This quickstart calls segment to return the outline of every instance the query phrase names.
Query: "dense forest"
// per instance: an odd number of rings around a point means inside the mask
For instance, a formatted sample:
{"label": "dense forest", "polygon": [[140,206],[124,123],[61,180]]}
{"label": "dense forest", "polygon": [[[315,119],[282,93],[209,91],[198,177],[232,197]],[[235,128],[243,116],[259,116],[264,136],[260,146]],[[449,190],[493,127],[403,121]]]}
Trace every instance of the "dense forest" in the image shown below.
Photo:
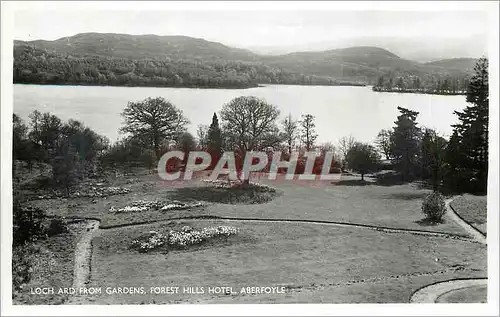
{"label": "dense forest", "polygon": [[116,58],[104,56],[87,56],[50,52],[27,45],[17,47],[14,51],[14,83],[45,84],[56,84],[118,86],[188,87],[213,88],[244,88],[255,87],[259,84],[340,85],[362,85],[362,83],[338,80],[332,77],[325,76],[307,75],[285,71],[280,68],[268,66],[258,62],[228,61],[216,60],[203,62],[192,60],[174,60]]}
{"label": "dense forest", "polygon": [[430,94],[453,95],[465,95],[469,84],[469,78],[465,76],[455,77],[432,77],[428,76],[422,77],[416,76],[396,77],[398,78],[390,77],[386,77],[380,76],[376,85],[372,86],[373,91],[382,92],[398,92],[419,93]]}
{"label": "dense forest", "polygon": [[333,85],[373,85],[376,91],[387,91],[462,94],[467,86],[467,79],[473,73],[472,66],[475,59],[455,59],[424,63],[420,63],[404,59],[382,48],[363,46],[315,52],[299,52],[281,55],[259,55],[243,49],[232,48],[216,42],[182,36],[171,36],[84,33],[52,41],[14,41],[14,83],[131,86],[226,88],[244,88],[255,87],[262,84]]}

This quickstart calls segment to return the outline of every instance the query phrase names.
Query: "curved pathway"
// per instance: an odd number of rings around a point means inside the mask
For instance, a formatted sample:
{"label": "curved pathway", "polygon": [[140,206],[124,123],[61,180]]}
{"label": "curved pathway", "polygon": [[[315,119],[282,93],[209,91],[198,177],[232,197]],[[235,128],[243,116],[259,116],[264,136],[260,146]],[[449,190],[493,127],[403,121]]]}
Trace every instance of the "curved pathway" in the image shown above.
{"label": "curved pathway", "polygon": [[78,295],[79,289],[86,286],[89,281],[90,277],[90,269],[92,249],[92,239],[94,234],[99,228],[99,221],[95,220],[88,220],[87,218],[86,226],[81,238],[77,244],[75,250],[73,282],[72,286],[77,292],[66,304],[74,304],[78,303],[82,299]]}
{"label": "curved pathway", "polygon": [[310,220],[288,219],[256,218],[234,217],[204,216],[190,216],[186,217],[180,217],[129,224],[125,224],[110,226],[104,226],[100,228],[103,230],[109,230],[127,227],[146,226],[150,224],[180,220],[219,220],[241,222],[291,223],[312,224],[342,227],[350,227],[373,230],[390,233],[402,233],[437,237],[441,237],[471,242],[477,242],[476,240],[462,235],[442,232],[419,230],[399,228],[394,228],[371,225],[341,222],[329,221]]}
{"label": "curved pathway", "polygon": [[426,286],[418,290],[412,295],[410,299],[410,303],[436,303],[439,297],[454,290],[461,289],[478,286],[487,286],[487,278],[483,278],[479,279],[458,279],[442,282],[437,283]]}
{"label": "curved pathway", "polygon": [[[437,302],[438,298],[443,295],[452,291],[465,288],[477,286],[487,286],[487,278],[481,279],[460,279],[447,281],[429,285],[418,290],[411,296],[410,301],[412,303],[433,303]],[[454,197],[449,199],[445,200],[446,210],[448,216],[461,226],[465,231],[473,237],[476,242],[487,245],[487,240],[483,233],[478,230],[468,223],[454,211],[450,204],[456,197]]]}
{"label": "curved pathway", "polygon": [[486,245],[487,244],[487,240],[485,235],[481,232],[468,223],[454,211],[450,204],[456,197],[448,199],[445,201],[447,212],[447,214],[456,222],[469,234],[478,242]]}

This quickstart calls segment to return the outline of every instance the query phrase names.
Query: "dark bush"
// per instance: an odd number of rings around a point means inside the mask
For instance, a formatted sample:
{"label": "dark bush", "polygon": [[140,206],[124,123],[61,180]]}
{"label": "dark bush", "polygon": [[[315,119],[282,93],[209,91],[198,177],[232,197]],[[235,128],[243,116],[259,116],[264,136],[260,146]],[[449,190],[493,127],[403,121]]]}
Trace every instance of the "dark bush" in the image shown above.
{"label": "dark bush", "polygon": [[441,222],[446,210],[445,202],[444,198],[441,194],[437,192],[433,192],[424,198],[422,206],[422,212],[426,215],[427,219],[438,222]]}
{"label": "dark bush", "polygon": [[20,245],[28,241],[31,241],[44,234],[44,230],[43,221],[45,217],[44,211],[38,208],[28,207],[21,207],[19,203],[15,202],[13,208],[13,241],[14,245]]}
{"label": "dark bush", "polygon": [[53,236],[59,234],[64,233],[68,231],[66,224],[63,220],[59,219],[51,219],[46,230],[47,235],[49,236]]}
{"label": "dark bush", "polygon": [[33,271],[33,264],[39,251],[37,248],[30,244],[25,244],[13,248],[12,257],[12,276],[13,278],[12,283],[13,291],[22,291],[22,286],[30,281]]}

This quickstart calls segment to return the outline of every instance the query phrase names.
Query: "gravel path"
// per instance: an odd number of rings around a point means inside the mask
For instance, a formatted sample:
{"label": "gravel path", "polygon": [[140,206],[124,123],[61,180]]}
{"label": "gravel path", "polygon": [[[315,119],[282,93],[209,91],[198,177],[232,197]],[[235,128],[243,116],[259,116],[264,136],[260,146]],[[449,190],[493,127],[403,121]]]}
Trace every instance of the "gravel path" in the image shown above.
{"label": "gravel path", "polygon": [[412,295],[410,299],[410,303],[436,303],[438,298],[442,295],[449,292],[454,290],[477,286],[487,286],[487,277],[482,279],[459,279],[447,281],[429,285],[422,288],[418,290]]}
{"label": "gravel path", "polygon": [[146,226],[155,223],[167,222],[179,220],[195,220],[210,221],[217,220],[241,222],[285,223],[291,223],[312,224],[341,227],[353,227],[362,229],[366,229],[390,233],[402,233],[437,237],[441,237],[470,242],[477,242],[476,239],[468,238],[468,237],[455,234],[431,231],[417,230],[398,228],[391,228],[371,225],[347,223],[342,222],[324,221],[305,220],[285,219],[252,218],[227,217],[208,216],[193,216],[189,217],[180,217],[134,224],[128,224],[102,228],[102,230],[110,230],[128,227]]}
{"label": "gravel path", "polygon": [[69,304],[76,304],[80,302],[83,298],[79,297],[78,294],[79,289],[86,286],[89,280],[90,276],[90,266],[92,250],[92,239],[94,234],[99,228],[99,221],[95,220],[87,220],[86,227],[83,233],[81,238],[77,244],[75,250],[74,270],[73,283],[73,288],[76,289],[77,294],[66,303]]}
{"label": "gravel path", "polygon": [[447,210],[447,214],[457,223],[478,242],[486,245],[487,244],[487,240],[484,234],[478,230],[468,223],[456,213],[453,209],[450,204],[453,200],[455,198],[450,198],[445,201]]}

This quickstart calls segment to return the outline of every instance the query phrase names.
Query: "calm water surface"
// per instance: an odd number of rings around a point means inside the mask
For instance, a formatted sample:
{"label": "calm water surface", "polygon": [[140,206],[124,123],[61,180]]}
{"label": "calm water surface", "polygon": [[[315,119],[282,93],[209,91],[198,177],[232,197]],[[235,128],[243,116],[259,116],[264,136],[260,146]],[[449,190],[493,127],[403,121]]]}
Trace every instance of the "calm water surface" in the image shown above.
{"label": "calm water surface", "polygon": [[181,109],[191,122],[188,130],[196,136],[196,127],[200,124],[210,124],[213,112],[219,112],[223,104],[238,96],[248,95],[261,97],[280,108],[282,118],[290,113],[297,118],[302,114],[309,113],[316,117],[316,130],[319,135],[318,142],[335,142],[342,136],[351,135],[360,141],[373,142],[380,129],[392,127],[398,114],[397,105],[421,112],[417,119],[420,125],[436,129],[439,133],[449,136],[452,131],[451,125],[457,121],[454,110],[461,110],[466,107],[465,96],[450,96],[386,93],[374,93],[370,87],[347,87],[270,85],[263,87],[237,90],[219,89],[110,87],[76,86],[16,85],[14,87],[14,112],[27,120],[30,112],[36,109],[43,112],[49,111],[64,120],[72,118],[83,122],[99,133],[108,137],[115,142],[120,136],[118,130],[122,124],[121,113],[129,101],[138,101],[148,97],[162,96]]}

